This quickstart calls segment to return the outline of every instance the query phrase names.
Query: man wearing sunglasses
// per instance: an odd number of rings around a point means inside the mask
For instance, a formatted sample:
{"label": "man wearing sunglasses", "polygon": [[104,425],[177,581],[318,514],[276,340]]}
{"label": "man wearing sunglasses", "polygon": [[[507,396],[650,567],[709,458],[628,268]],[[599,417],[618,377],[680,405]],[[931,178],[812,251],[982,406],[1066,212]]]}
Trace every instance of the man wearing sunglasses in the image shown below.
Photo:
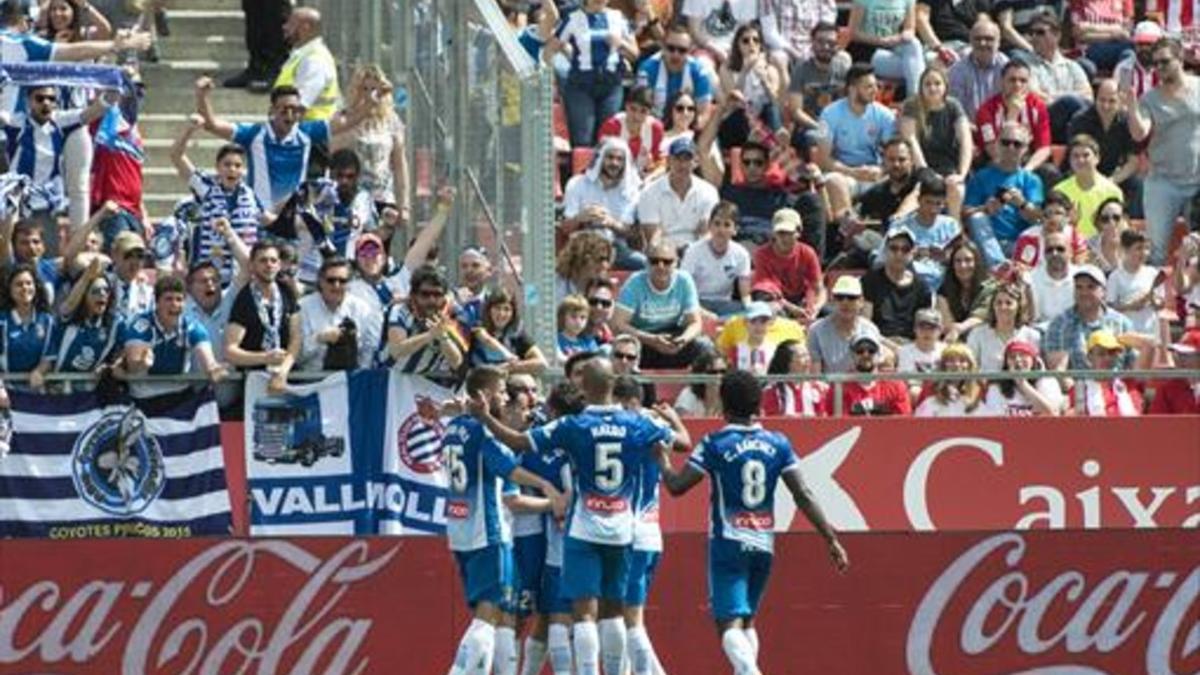
{"label": "man wearing sunglasses", "polygon": [[987,158],[994,162],[999,160],[997,142],[1005,125],[1015,120],[1028,129],[1030,134],[1026,141],[1030,154],[1024,164],[1025,169],[1035,171],[1049,160],[1051,153],[1051,134],[1050,117],[1045,101],[1030,89],[1032,78],[1030,66],[1021,61],[1013,60],[1003,67],[1000,92],[983,103],[975,116],[975,147],[984,149]]}
{"label": "man wearing sunglasses", "polygon": [[682,368],[688,366],[703,350],[712,348],[711,342],[703,334],[701,309],[695,284],[690,274],[676,269],[677,257],[674,246],[664,241],[651,246],[649,254],[650,267],[631,276],[621,290],[613,319],[613,327],[619,333],[632,333],[642,344],[641,365],[646,368]]}
{"label": "man wearing sunglasses", "polygon": [[[902,380],[872,380],[865,382],[848,382],[842,386],[842,414],[853,416],[912,416],[912,407],[907,387]],[[878,373],[883,344],[876,335],[864,333],[854,337],[850,342],[850,352],[853,366],[852,372],[865,375]],[[825,410],[836,410],[834,403],[835,388],[830,386],[826,394]]]}
{"label": "man wearing sunglasses", "polygon": [[1029,36],[1035,51],[1029,59],[1032,77],[1031,89],[1042,97],[1047,104],[1050,120],[1052,141],[1056,144],[1066,143],[1068,123],[1072,116],[1087,107],[1093,101],[1093,92],[1090,82],[1092,78],[1078,61],[1066,57],[1059,48],[1062,36],[1061,23],[1055,14],[1048,13],[1038,16],[1031,25]]}
{"label": "man wearing sunglasses", "polygon": [[[318,292],[307,295],[299,303],[302,334],[301,352],[297,368],[311,371],[350,368],[370,368],[374,359],[374,351],[380,343],[381,315],[371,311],[371,306],[360,298],[346,293],[352,277],[352,265],[346,258],[330,257],[323,262],[318,272]],[[346,359],[334,364],[333,354],[355,356],[353,365]]]}
{"label": "man wearing sunglasses", "polygon": [[1040,206],[1044,199],[1043,180],[1020,164],[1030,139],[1028,128],[1017,122],[1006,122],[993,145],[994,162],[975,172],[968,183],[964,201],[963,218],[972,239],[979,248],[989,269],[996,268],[1008,259],[1020,234],[1041,218]]}
{"label": "man wearing sunglasses", "polygon": [[1144,183],[1144,208],[1152,243],[1152,264],[1165,264],[1172,230],[1177,216],[1188,216],[1194,197],[1200,189],[1200,79],[1184,71],[1182,43],[1172,38],[1164,38],[1153,47],[1154,63],[1161,82],[1137,102],[1129,89],[1122,90],[1122,99],[1128,109],[1128,124],[1135,142],[1149,141],[1150,171]]}
{"label": "man wearing sunglasses", "polygon": [[700,129],[704,126],[711,111],[715,85],[713,74],[698,58],[690,55],[693,45],[692,38],[684,24],[675,24],[668,30],[660,51],[642,62],[638,69],[637,84],[652,88],[654,114],[661,119],[667,119],[666,105],[682,91],[690,92],[696,104],[696,124]]}

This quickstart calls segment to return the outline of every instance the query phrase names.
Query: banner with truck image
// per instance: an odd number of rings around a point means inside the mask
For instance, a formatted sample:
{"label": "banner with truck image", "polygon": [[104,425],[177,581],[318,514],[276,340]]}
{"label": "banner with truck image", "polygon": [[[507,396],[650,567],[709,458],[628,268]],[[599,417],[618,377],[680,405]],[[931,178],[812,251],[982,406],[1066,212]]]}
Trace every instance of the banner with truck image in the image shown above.
{"label": "banner with truck image", "polygon": [[445,481],[441,468],[440,442],[443,423],[437,410],[452,393],[424,379],[387,370],[340,373],[310,385],[290,386],[285,394],[268,393],[266,374],[254,373],[247,379],[244,430],[250,534],[264,536],[441,533],[444,527],[443,512]]}

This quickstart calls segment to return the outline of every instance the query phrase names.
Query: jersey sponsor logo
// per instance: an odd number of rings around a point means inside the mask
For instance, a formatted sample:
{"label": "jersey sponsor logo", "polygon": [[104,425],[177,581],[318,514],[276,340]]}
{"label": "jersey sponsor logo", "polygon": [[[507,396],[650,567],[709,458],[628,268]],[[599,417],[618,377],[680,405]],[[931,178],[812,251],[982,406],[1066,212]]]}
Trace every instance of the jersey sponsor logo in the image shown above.
{"label": "jersey sponsor logo", "polygon": [[131,407],[126,411],[107,413],[78,436],[73,449],[71,467],[76,491],[85,502],[107,513],[123,517],[132,516],[145,510],[162,494],[166,478],[162,450],[158,440],[146,429],[146,418],[135,408]]}
{"label": "jersey sponsor logo", "polygon": [[630,507],[629,501],[623,497],[592,494],[588,494],[584,500],[584,505],[587,510],[597,513],[622,513],[628,511]]}
{"label": "jersey sponsor logo", "polygon": [[436,402],[425,396],[415,396],[414,401],[415,411],[406,418],[401,425],[398,433],[397,446],[400,459],[406,467],[418,474],[428,475],[442,470],[442,438],[445,430],[438,417]]}
{"label": "jersey sponsor logo", "polygon": [[731,518],[731,522],[734,527],[741,529],[759,531],[773,531],[775,522],[773,514],[769,512],[751,512],[745,511],[733,514]]}
{"label": "jersey sponsor logo", "polygon": [[455,500],[446,502],[446,517],[449,519],[457,519],[464,520],[468,518],[470,514],[470,506],[468,502]]}

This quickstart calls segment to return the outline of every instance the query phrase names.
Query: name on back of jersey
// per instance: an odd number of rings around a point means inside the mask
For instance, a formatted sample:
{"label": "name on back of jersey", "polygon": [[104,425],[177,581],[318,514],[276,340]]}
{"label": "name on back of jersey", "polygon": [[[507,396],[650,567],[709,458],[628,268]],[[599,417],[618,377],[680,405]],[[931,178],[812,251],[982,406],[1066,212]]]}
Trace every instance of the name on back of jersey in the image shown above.
{"label": "name on back of jersey", "polygon": [[590,432],[593,438],[603,438],[608,439],[619,438],[624,439],[627,434],[627,428],[621,425],[603,424],[599,424],[590,428]]}
{"label": "name on back of jersey", "polygon": [[724,452],[723,459],[727,461],[732,461],[740,454],[752,452],[760,452],[773,457],[777,452],[776,446],[766,441],[759,438],[749,437],[741,440],[731,449]]}

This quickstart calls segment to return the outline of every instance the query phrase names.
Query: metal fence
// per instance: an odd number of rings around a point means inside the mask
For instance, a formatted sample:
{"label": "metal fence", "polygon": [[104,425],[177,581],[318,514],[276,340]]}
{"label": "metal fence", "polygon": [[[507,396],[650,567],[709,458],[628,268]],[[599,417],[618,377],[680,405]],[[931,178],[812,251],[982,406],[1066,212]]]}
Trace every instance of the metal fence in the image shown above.
{"label": "metal fence", "polygon": [[523,308],[525,327],[546,353],[553,353],[555,332],[554,295],[554,157],[552,131],[552,87],[550,70],[534,62],[520,46],[494,0],[314,0],[307,3],[322,11],[325,38],[339,62],[344,83],[358,63],[380,63],[397,84],[397,103],[406,122],[414,222],[428,219],[438,185],[449,184],[458,189],[457,207],[442,244],[451,276],[457,275],[455,253],[470,244],[486,248],[500,281],[526,300]]}

